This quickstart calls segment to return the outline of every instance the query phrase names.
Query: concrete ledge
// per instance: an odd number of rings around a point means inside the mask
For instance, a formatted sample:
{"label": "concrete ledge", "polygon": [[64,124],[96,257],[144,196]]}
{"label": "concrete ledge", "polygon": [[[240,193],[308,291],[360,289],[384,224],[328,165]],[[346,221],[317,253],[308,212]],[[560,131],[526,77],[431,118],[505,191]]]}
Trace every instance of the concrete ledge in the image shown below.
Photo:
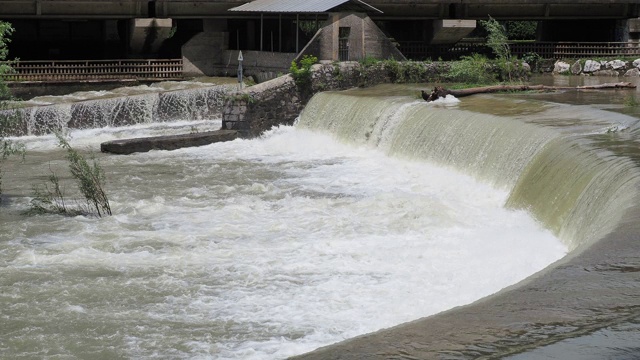
{"label": "concrete ledge", "polygon": [[147,152],[153,150],[173,150],[185,147],[192,147],[205,145],[217,142],[229,141],[238,137],[237,131],[233,130],[219,130],[199,133],[176,135],[161,136],[144,138],[140,138],[117,140],[101,143],[101,151],[106,153],[121,154],[129,154],[139,152]]}

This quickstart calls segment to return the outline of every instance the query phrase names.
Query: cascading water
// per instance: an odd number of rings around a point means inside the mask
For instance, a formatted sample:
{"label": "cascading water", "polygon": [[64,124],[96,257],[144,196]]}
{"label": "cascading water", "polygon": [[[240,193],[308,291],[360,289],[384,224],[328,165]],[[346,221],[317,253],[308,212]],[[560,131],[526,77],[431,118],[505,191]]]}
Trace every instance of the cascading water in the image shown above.
{"label": "cascading water", "polygon": [[107,127],[113,127],[188,119],[193,120],[219,118],[221,113],[225,95],[236,88],[232,85],[201,86],[197,88],[184,89],[168,91],[148,91],[144,93],[125,96],[114,92],[110,97],[98,96],[98,99],[74,99],[70,102],[33,106],[15,110],[4,110],[1,114],[12,115],[12,121],[10,126],[4,130],[5,135],[21,136],[26,135],[40,135],[67,129],[85,129]]}
{"label": "cascading water", "polygon": [[[633,161],[590,146],[587,141],[576,139],[574,133],[557,129],[558,123],[575,119],[577,113],[565,114],[555,108],[518,120],[455,108],[455,99],[434,104],[398,98],[384,98],[332,93],[317,94],[305,109],[300,120],[301,127],[331,132],[345,141],[373,146],[392,156],[431,161],[460,170],[511,192],[506,206],[526,209],[553,231],[572,248],[599,238],[611,231],[632,204],[638,188],[638,170]],[[620,123],[606,123],[599,119],[594,124],[587,121],[579,126],[590,131],[626,128],[633,118],[623,118]],[[546,117],[552,117],[555,123],[550,126],[540,126]]]}
{"label": "cascading water", "polygon": [[[627,161],[592,153],[587,146],[561,131],[535,123],[558,109],[551,104],[548,111],[516,119],[485,114],[457,104],[426,104],[404,96],[374,96],[353,92],[319,94],[311,100],[296,126],[276,128],[258,139],[234,141],[168,152],[155,151],[127,156],[98,155],[108,177],[107,189],[115,216],[100,219],[66,218],[55,215],[25,217],[19,214],[29,207],[31,181],[54,171],[67,181],[63,157],[51,135],[16,138],[27,146],[28,156],[24,164],[15,159],[4,165],[4,196],[0,216],[0,346],[3,354],[16,359],[33,357],[279,359],[471,302],[517,282],[564,256],[580,234],[571,231],[588,222],[615,224],[627,201],[635,195],[636,170]],[[72,146],[96,152],[100,142],[123,136],[141,136],[175,127],[176,133],[201,124],[196,121],[186,123],[140,124],[128,127],[72,131]],[[579,154],[574,173],[593,161],[605,163],[575,183],[585,191],[560,198],[568,190],[551,174],[574,157],[572,148]],[[536,195],[545,182],[544,195],[559,203],[546,209]],[[532,214],[561,236],[566,246],[528,215]],[[590,213],[595,208],[607,210],[605,216]],[[614,180],[608,184],[601,183],[606,176]],[[564,217],[556,226],[554,215]]]}

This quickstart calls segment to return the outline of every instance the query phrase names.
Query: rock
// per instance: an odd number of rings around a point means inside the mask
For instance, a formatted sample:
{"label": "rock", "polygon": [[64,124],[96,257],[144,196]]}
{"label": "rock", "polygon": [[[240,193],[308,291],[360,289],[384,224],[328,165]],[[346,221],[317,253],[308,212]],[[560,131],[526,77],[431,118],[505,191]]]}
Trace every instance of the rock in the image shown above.
{"label": "rock", "polygon": [[599,70],[594,72],[593,71],[592,75],[599,76],[608,76],[615,77],[619,76],[618,72],[614,70]]}
{"label": "rock", "polygon": [[587,60],[585,63],[583,70],[584,73],[591,73],[597,71],[601,69],[601,65],[600,62],[595,61],[591,60]]}
{"label": "rock", "polygon": [[636,68],[635,68],[628,70],[624,75],[624,76],[631,77],[640,77],[640,69]]}
{"label": "rock", "polygon": [[524,62],[523,61],[521,65],[523,69],[523,70],[528,73],[531,72],[531,67],[528,63]]}
{"label": "rock", "polygon": [[101,151],[104,152],[118,154],[129,154],[137,152],[147,152],[151,150],[174,150],[180,148],[207,145],[215,142],[228,141],[232,140],[238,137],[237,131],[233,130],[218,130],[213,131],[198,133],[140,138],[117,140],[101,143]]}
{"label": "rock", "polygon": [[582,66],[580,62],[581,61],[577,61],[571,66],[571,70],[570,68],[572,74],[577,75],[581,73],[582,71]]}
{"label": "rock", "polygon": [[554,68],[553,72],[559,74],[568,72],[570,69],[570,65],[567,63],[562,61],[558,61],[554,64]]}
{"label": "rock", "polygon": [[616,70],[621,69],[626,67],[626,62],[619,60],[612,60],[614,61],[609,61],[607,64],[607,68],[612,68],[610,69]]}
{"label": "rock", "polygon": [[632,64],[633,64],[634,67],[639,68],[640,68],[640,58],[635,60],[634,60]]}

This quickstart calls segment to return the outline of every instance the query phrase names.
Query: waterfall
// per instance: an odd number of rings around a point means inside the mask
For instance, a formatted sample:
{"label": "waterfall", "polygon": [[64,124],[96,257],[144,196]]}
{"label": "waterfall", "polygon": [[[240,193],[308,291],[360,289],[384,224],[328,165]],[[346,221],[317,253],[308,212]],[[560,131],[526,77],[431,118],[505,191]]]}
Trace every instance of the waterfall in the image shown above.
{"label": "waterfall", "polygon": [[234,88],[227,85],[219,85],[200,88],[159,92],[82,101],[41,106],[36,106],[13,110],[4,110],[0,115],[9,116],[10,124],[5,131],[5,135],[13,136],[32,135],[41,135],[64,129],[84,129],[180,120],[186,119],[195,120],[220,117],[225,96]]}
{"label": "waterfall", "polygon": [[577,136],[554,128],[512,118],[480,113],[398,97],[370,97],[344,93],[322,93],[316,95],[301,114],[298,126],[331,133],[343,141],[373,147],[389,155],[421,161],[429,161],[454,168],[510,192],[506,207],[527,209],[535,218],[551,230],[572,249],[602,237],[614,229],[631,206],[638,191],[638,170],[633,161],[584,140],[587,136]]}

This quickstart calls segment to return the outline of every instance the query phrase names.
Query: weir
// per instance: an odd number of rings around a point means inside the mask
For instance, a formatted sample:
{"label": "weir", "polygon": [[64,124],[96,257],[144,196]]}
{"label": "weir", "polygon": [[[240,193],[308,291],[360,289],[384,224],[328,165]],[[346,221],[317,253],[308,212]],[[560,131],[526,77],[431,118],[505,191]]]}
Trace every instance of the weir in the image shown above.
{"label": "weir", "polygon": [[550,128],[513,119],[441,106],[433,106],[421,101],[408,102],[404,99],[358,96],[339,93],[320,93],[315,96],[301,115],[299,126],[321,131],[328,131],[345,141],[374,147],[389,155],[412,159],[433,161],[445,166],[453,167],[491,184],[508,190],[511,194],[506,205],[513,208],[524,208],[559,236],[572,249],[602,237],[613,229],[630,206],[637,191],[639,170],[633,161],[594,147],[570,134]]}
{"label": "weir", "polygon": [[[640,215],[638,200],[640,175],[633,140],[638,127],[636,118],[605,112],[597,113],[606,117],[595,120],[583,111],[597,111],[575,107],[572,114],[547,108],[542,103],[533,116],[496,116],[444,104],[432,105],[399,97],[362,96],[355,92],[317,94],[303,111],[298,126],[330,133],[346,142],[369,146],[392,156],[436,163],[456,169],[509,191],[506,207],[528,210],[534,218],[556,234],[572,251],[567,257],[520,284],[473,304],[321,349],[295,358],[306,359],[373,359],[406,358],[434,359],[449,355],[453,358],[501,358],[588,333],[640,317],[637,301],[640,291],[635,274],[639,271],[637,225]],[[494,99],[498,109],[511,99],[498,97]],[[546,117],[555,120],[544,125],[538,119]],[[611,270],[625,267],[629,272]]]}
{"label": "weir", "polygon": [[[498,95],[428,104],[415,98],[417,89],[406,86],[318,93],[310,100],[293,128],[278,129],[291,135],[275,142],[267,135],[257,139],[232,142],[218,148],[104,158],[113,176],[116,200],[123,213],[97,228],[49,239],[50,218],[36,218],[43,230],[34,246],[22,230],[39,227],[4,225],[13,235],[6,235],[11,263],[17,265],[0,269],[18,278],[42,271],[61,279],[63,285],[77,284],[90,295],[83,306],[69,305],[77,297],[61,298],[56,284],[39,301],[8,282],[6,289],[16,293],[6,303],[31,301],[30,309],[50,306],[49,294],[69,310],[90,317],[95,306],[107,306],[95,298],[105,297],[107,304],[120,303],[111,294],[132,291],[124,316],[112,317],[113,308],[105,308],[106,318],[86,318],[91,330],[96,320],[110,322],[119,334],[139,330],[140,321],[150,321],[140,339],[167,335],[140,310],[140,298],[154,294],[159,273],[168,281],[162,296],[147,299],[153,317],[185,308],[197,325],[176,315],[170,321],[183,324],[184,339],[192,340],[194,331],[200,331],[204,339],[218,326],[226,337],[229,323],[219,321],[221,294],[239,294],[223,310],[245,301],[250,310],[245,314],[250,329],[263,323],[272,326],[273,303],[260,308],[262,318],[255,320],[256,301],[285,289],[299,296],[300,287],[315,288],[317,270],[329,270],[350,258],[361,257],[357,251],[346,256],[332,246],[363,229],[374,234],[384,251],[387,242],[402,240],[406,233],[384,233],[381,229],[403,229],[416,223],[414,215],[424,222],[448,219],[449,201],[432,209],[412,209],[395,221],[394,211],[405,211],[405,202],[395,202],[396,193],[384,194],[391,202],[373,196],[364,206],[357,201],[363,193],[331,189],[336,184],[348,188],[353,184],[338,175],[325,182],[321,167],[330,175],[341,161],[339,152],[317,163],[281,157],[283,150],[300,145],[297,153],[329,151],[304,137],[304,129],[324,133],[348,143],[411,162],[430,162],[466,174],[507,192],[505,207],[526,210],[567,245],[571,252],[563,259],[523,281],[475,303],[332,345],[297,357],[302,359],[477,358],[504,358],[559,342],[640,320],[639,252],[640,222],[637,141],[640,130],[637,118],[585,106],[560,106],[528,94],[526,102],[515,96]],[[18,134],[42,134],[58,128],[80,129],[217,116],[226,96],[224,86],[43,106],[23,110]],[[321,252],[310,255],[291,254],[279,270],[265,254],[275,248],[283,251],[321,247]],[[367,222],[354,221],[354,207],[343,213],[345,198],[367,209],[362,212],[387,211]],[[20,350],[22,331],[32,339],[31,328],[22,328],[24,314],[18,308],[10,319],[18,328],[10,337]],[[251,287],[238,291],[219,276],[237,276],[245,288],[249,279],[270,294],[257,297]],[[121,356],[129,352],[107,329],[96,347],[103,351],[106,342]],[[336,233],[327,249],[312,236],[312,246],[299,240],[314,231]],[[89,342],[73,317],[57,317],[68,322],[64,335]],[[87,287],[86,273],[97,273],[114,287]],[[141,275],[148,266],[148,275],[135,276],[136,290],[121,287],[128,270]],[[83,219],[55,220],[70,227],[94,226]],[[402,244],[417,246],[428,230],[418,227],[410,231],[419,238]],[[247,245],[249,251],[233,258],[231,244]],[[52,255],[46,250],[67,239],[73,242]],[[306,295],[302,303],[337,295],[329,288],[329,295]],[[203,340],[208,346],[198,354],[219,355],[210,343],[218,340]],[[160,352],[182,347],[183,338],[177,337]],[[155,340],[144,351],[133,355],[159,354]],[[90,351],[96,348],[72,345],[68,353]],[[384,256],[385,266],[401,267],[404,260],[399,256],[397,265]],[[287,177],[299,171],[314,178],[310,187],[308,178]],[[353,268],[341,273],[330,273],[327,278],[351,276]],[[178,253],[165,264],[168,244]],[[277,338],[291,336],[291,330],[277,328]],[[268,243],[255,249],[256,232]],[[433,267],[451,260],[444,257],[428,264]],[[295,330],[291,342],[309,334]],[[269,118],[286,122],[281,111]],[[498,249],[499,256],[508,257],[511,249]],[[225,312],[243,332],[242,322]],[[311,213],[298,225],[301,210]],[[254,162],[260,171],[244,173]],[[312,271],[305,267],[313,258],[316,262]],[[195,310],[197,303],[206,305],[202,313]],[[273,216],[275,220],[264,227],[264,219]],[[248,259],[250,266],[239,266],[238,261]],[[304,282],[307,273],[314,275],[311,283]],[[316,333],[316,323],[309,324],[310,333]],[[428,200],[430,194],[419,193],[419,199]],[[185,238],[182,226],[192,226]],[[66,278],[68,270],[80,279]],[[17,205],[26,197],[14,196]],[[51,318],[43,317],[44,324],[52,324]],[[349,297],[360,294],[349,288]],[[31,257],[40,259],[32,268]],[[184,359],[195,355],[185,350]],[[341,245],[352,251],[353,243]],[[364,241],[356,246],[373,247]],[[421,287],[417,280],[408,286]],[[375,284],[379,278],[364,279]],[[50,333],[60,333],[57,325]],[[420,181],[409,187],[424,186]],[[40,350],[49,351],[47,342]],[[25,242],[12,240],[24,236]]]}
{"label": "weir", "polygon": [[7,115],[11,120],[10,125],[5,130],[5,136],[41,135],[68,129],[85,129],[143,124],[189,119],[194,120],[218,118],[220,117],[225,98],[235,87],[231,85],[217,85],[195,88],[167,91],[153,92],[124,96],[117,96],[98,99],[28,107],[20,109],[0,111],[0,115]]}

